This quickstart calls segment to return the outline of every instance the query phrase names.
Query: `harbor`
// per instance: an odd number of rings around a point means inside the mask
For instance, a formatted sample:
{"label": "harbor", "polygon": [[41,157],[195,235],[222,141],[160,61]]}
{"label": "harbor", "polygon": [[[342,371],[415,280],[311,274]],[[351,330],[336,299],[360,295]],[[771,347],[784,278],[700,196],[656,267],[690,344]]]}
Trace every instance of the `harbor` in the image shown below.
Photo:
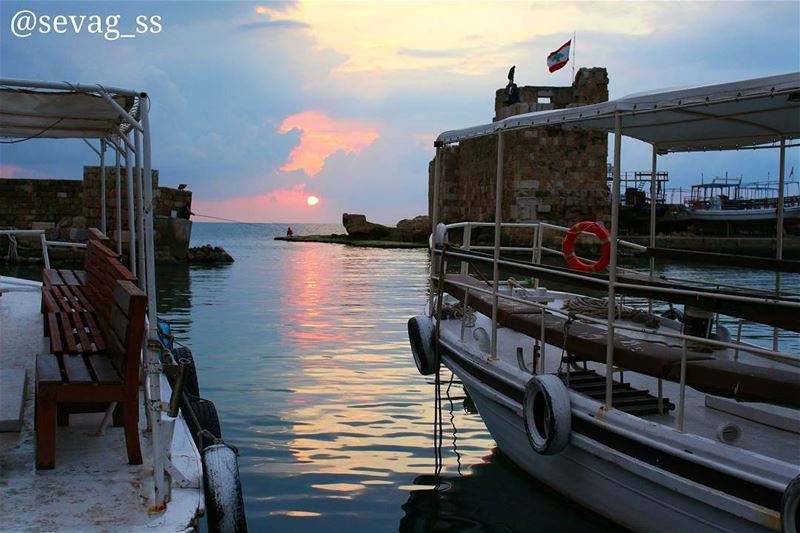
{"label": "harbor", "polygon": [[[715,6],[650,3],[366,3],[299,2],[87,3],[5,3],[0,7],[0,111],[0,522],[4,531],[413,532],[800,531],[800,138],[800,4],[766,1]],[[744,50],[757,43],[769,56]]]}

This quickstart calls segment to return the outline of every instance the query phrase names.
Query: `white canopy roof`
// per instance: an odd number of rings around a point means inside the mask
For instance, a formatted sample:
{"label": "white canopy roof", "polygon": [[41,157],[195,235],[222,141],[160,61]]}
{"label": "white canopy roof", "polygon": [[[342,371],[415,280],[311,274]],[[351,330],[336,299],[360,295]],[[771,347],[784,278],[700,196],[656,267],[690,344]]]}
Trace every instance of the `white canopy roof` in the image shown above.
{"label": "white canopy roof", "polygon": [[[109,102],[99,95],[99,91],[105,91],[128,113],[135,115],[138,102],[135,92],[104,87],[4,80],[0,82],[0,137],[23,138],[104,138],[118,132],[120,127],[125,121]],[[70,90],[53,90],[64,87]]]}
{"label": "white canopy roof", "polygon": [[660,152],[671,152],[736,149],[766,144],[784,139],[800,139],[800,71],[788,74],[722,84],[639,93],[616,100],[590,105],[516,115],[498,122],[442,133],[436,141],[447,144],[508,130],[547,126],[577,127],[614,132],[614,116],[618,113],[622,116],[622,134],[656,145]]}

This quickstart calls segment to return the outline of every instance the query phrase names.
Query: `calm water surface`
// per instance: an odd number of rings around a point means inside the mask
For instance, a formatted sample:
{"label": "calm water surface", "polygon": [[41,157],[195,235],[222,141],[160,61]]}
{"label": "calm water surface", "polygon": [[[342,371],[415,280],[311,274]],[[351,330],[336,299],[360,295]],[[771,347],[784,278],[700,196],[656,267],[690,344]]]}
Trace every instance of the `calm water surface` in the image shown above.
{"label": "calm water surface", "polygon": [[[427,259],[424,251],[365,249],[337,245],[273,241],[287,229],[277,225],[194,224],[193,243],[223,245],[237,261],[222,267],[159,267],[159,314],[172,323],[177,338],[192,348],[197,364],[202,395],[216,403],[225,439],[238,446],[248,522],[252,531],[415,531],[446,530],[469,531],[585,531],[609,528],[608,524],[538,486],[498,452],[479,415],[465,412],[463,388],[456,382],[443,397],[445,428],[443,483],[439,491],[432,490],[434,391],[432,379],[419,376],[411,357],[406,328],[407,318],[420,312],[425,300]],[[292,226],[299,233],[343,232],[341,226]]]}

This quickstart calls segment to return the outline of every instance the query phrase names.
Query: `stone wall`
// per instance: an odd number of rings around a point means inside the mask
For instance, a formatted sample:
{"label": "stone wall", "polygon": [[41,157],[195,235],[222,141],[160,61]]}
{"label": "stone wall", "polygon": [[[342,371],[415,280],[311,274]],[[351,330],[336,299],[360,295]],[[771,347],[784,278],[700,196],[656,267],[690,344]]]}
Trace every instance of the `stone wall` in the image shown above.
{"label": "stone wall", "polygon": [[[606,181],[607,134],[581,130],[565,130],[558,127],[535,128],[504,133],[504,164],[503,220],[509,222],[528,222],[540,220],[568,226],[582,220],[609,221],[609,205]],[[440,193],[440,220],[449,223],[461,221],[494,221],[497,139],[495,135],[466,140],[443,149],[444,161]],[[571,105],[596,103],[608,100],[608,77],[605,68],[581,68],[572,87],[520,87],[521,103],[504,106],[504,89],[498,90],[495,96],[495,120],[531,111],[564,108]],[[429,168],[429,207],[432,208],[433,186],[433,164]]]}
{"label": "stone wall", "polygon": [[[23,229],[46,229],[47,239],[85,240],[87,227],[101,227],[101,195],[100,166],[84,166],[84,180],[50,179],[28,179],[0,178],[0,227]],[[154,190],[156,243],[159,259],[185,259],[191,232],[191,222],[184,219],[176,220],[172,217],[187,203],[191,204],[192,195],[191,191],[158,186],[158,170],[153,170],[152,178]],[[114,242],[117,237],[116,206],[117,202],[115,166],[106,166],[106,232]],[[122,213],[121,238],[123,243],[129,242],[128,223],[128,200],[126,176],[123,169],[121,183]]]}
{"label": "stone wall", "polygon": [[[0,227],[26,229],[53,229],[51,235],[69,239],[69,227],[73,225],[73,218],[83,216],[83,187],[81,181],[61,179],[44,180],[36,179],[15,179],[1,178],[0,183]],[[61,224],[68,229],[63,236],[57,229]]]}

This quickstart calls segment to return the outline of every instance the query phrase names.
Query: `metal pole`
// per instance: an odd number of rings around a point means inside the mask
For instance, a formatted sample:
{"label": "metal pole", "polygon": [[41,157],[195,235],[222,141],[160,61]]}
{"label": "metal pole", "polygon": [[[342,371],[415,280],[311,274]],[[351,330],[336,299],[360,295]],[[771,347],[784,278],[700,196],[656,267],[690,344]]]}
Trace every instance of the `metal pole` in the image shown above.
{"label": "metal pole", "polygon": [[117,246],[117,252],[121,257],[122,253],[122,210],[121,206],[122,202],[121,181],[121,153],[116,141],[114,141],[115,153],[115,166],[116,188],[116,228],[117,234],[115,239]]}
{"label": "metal pole", "polygon": [[135,229],[134,200],[133,175],[131,160],[132,153],[129,140],[126,139],[126,172],[128,204],[128,220],[129,242],[129,264],[132,274],[137,277],[136,233]]}
{"label": "metal pole", "polygon": [[[783,238],[784,206],[785,168],[785,157],[786,141],[782,137],[780,145],[779,181],[778,186],[777,213],[776,244],[776,259],[782,260]],[[776,270],[775,277],[775,294],[779,296],[781,283],[781,273]],[[779,342],[778,329],[774,327],[773,332],[773,351],[777,351]]]}
{"label": "metal pole", "polygon": [[503,181],[504,159],[503,155],[504,145],[504,135],[501,130],[497,136],[497,161],[496,172],[495,221],[493,273],[492,327],[491,348],[490,359],[497,359],[497,325],[498,303],[499,275],[499,266],[501,239],[502,221],[503,185]]}
{"label": "metal pole", "polygon": [[606,386],[605,403],[607,409],[611,409],[613,405],[613,371],[614,349],[614,322],[616,310],[615,285],[616,281],[617,253],[618,226],[620,193],[621,140],[621,115],[616,112],[615,117],[613,178],[611,210],[610,255],[608,292],[607,338],[606,361]]}
{"label": "metal pole", "polygon": [[429,316],[433,316],[433,300],[436,287],[432,275],[436,270],[435,266],[437,264],[435,252],[436,244],[434,240],[439,217],[439,193],[441,174],[441,168],[443,155],[441,146],[436,146],[434,164],[434,172],[433,195],[431,217],[432,227],[431,234],[430,267],[431,274],[429,296]]}
{"label": "metal pole", "polygon": [[147,279],[146,283],[148,303],[148,345],[147,349],[148,363],[148,377],[150,402],[147,408],[151,409],[154,474],[155,506],[160,509],[164,506],[169,496],[169,492],[165,477],[166,458],[161,440],[162,423],[160,380],[160,365],[157,353],[149,347],[150,342],[158,343],[158,333],[156,299],[154,242],[153,201],[151,151],[151,134],[149,120],[149,98],[144,94],[140,97],[144,172],[145,224],[145,256]]}
{"label": "metal pole", "polygon": [[[657,208],[656,197],[657,169],[657,147],[653,143],[652,148],[651,183],[650,184],[650,234],[649,247],[654,248],[656,244],[655,238],[656,230],[656,206]],[[650,279],[653,279],[655,267],[655,258],[651,257],[649,261],[650,265]],[[648,312],[652,314],[652,298],[648,298]]]}
{"label": "metal pole", "polygon": [[144,239],[144,208],[142,179],[141,135],[138,130],[134,130],[135,154],[135,169],[134,177],[136,204],[136,234],[138,238],[137,242],[138,276],[140,289],[145,290],[147,273],[145,266]]}
{"label": "metal pole", "polygon": [[101,215],[100,230],[105,234],[107,230],[106,223],[106,184],[105,161],[106,142],[105,139],[101,139],[100,144],[100,177],[101,185],[100,183],[101,201]]}

